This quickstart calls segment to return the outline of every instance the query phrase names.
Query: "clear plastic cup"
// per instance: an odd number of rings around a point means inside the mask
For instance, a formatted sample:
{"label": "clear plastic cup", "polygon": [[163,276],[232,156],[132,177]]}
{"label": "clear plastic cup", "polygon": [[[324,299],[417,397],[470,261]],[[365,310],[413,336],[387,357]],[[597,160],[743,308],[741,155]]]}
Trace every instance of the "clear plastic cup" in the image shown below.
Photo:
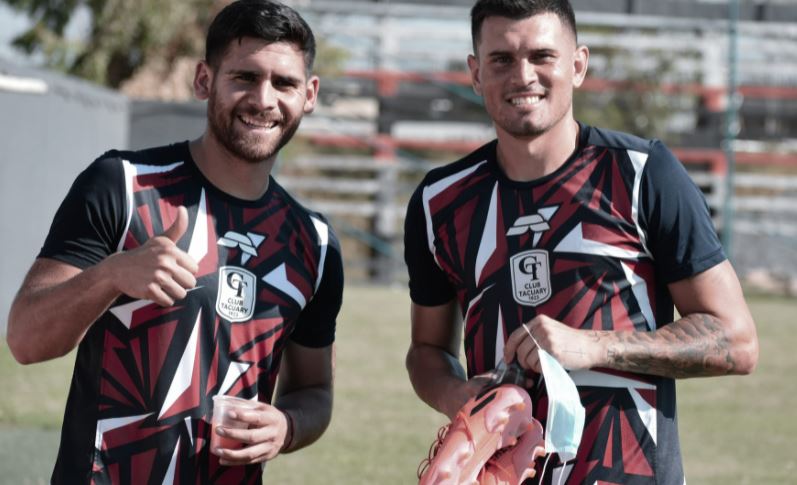
{"label": "clear plastic cup", "polygon": [[246,429],[249,425],[245,422],[233,419],[229,415],[230,410],[242,411],[251,410],[257,408],[258,402],[227,395],[218,395],[213,397],[213,410],[211,424],[211,438],[210,442],[211,450],[219,448],[232,449],[239,449],[241,446],[241,442],[225,436],[219,436],[216,432],[217,425],[225,428]]}

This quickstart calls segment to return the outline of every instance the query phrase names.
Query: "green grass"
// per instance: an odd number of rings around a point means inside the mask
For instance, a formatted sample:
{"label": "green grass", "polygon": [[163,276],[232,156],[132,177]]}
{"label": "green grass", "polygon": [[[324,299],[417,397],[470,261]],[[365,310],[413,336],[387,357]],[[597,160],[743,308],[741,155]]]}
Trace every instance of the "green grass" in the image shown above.
{"label": "green grass", "polygon": [[[404,357],[409,337],[409,300],[404,290],[377,288],[348,288],[338,330],[335,408],[331,427],[318,443],[297,453],[279,457],[267,466],[266,482],[286,485],[339,484],[414,484],[416,468],[444,419],[415,398],[404,369]],[[755,296],[749,300],[757,321],[761,346],[761,358],[754,376],[687,380],[678,382],[680,433],[689,484],[794,484],[797,462],[793,448],[797,434],[797,379],[792,375],[797,368],[796,301]],[[0,388],[7,390],[0,395],[0,474],[2,483],[29,484],[46,483],[56,454],[61,419],[74,356],[26,367],[15,364],[4,343],[0,347]]]}
{"label": "green grass", "polygon": [[797,378],[794,373],[797,367],[797,301],[762,297],[748,299],[757,323],[760,345],[760,359],[756,370],[751,376],[685,380],[679,382],[679,425],[688,481],[699,484],[793,484],[797,475],[797,456],[794,447],[797,442]]}

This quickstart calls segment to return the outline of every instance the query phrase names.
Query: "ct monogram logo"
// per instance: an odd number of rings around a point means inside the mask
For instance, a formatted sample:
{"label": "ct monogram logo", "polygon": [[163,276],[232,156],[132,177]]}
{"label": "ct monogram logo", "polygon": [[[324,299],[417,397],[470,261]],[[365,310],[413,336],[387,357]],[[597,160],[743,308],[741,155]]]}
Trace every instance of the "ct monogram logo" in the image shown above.
{"label": "ct monogram logo", "polygon": [[216,307],[217,314],[231,322],[242,322],[251,319],[254,311],[257,286],[257,281],[254,274],[242,268],[230,266],[224,266],[219,269],[219,276]]}
{"label": "ct monogram logo", "polygon": [[549,299],[551,294],[549,256],[547,250],[531,250],[517,254],[510,259],[513,295],[515,301],[522,305],[531,306],[536,306],[543,303]]}

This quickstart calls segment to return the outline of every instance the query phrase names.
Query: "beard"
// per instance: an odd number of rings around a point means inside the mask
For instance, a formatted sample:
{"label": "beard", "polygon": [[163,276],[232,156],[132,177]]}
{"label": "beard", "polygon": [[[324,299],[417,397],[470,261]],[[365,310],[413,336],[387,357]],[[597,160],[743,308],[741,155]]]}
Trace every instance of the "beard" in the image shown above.
{"label": "beard", "polygon": [[516,138],[535,138],[543,134],[549,130],[551,126],[539,126],[532,123],[523,123],[519,124],[503,123],[498,125],[510,135]]}
{"label": "beard", "polygon": [[276,130],[272,136],[247,132],[236,126],[236,120],[241,113],[253,118],[261,118],[261,113],[251,112],[246,112],[233,108],[228,114],[218,101],[214,91],[208,103],[208,123],[211,133],[226,150],[237,158],[252,164],[257,164],[272,158],[289,142],[299,127],[301,117],[287,121],[283,116],[276,119],[268,118],[276,122]]}
{"label": "beard", "polygon": [[492,113],[487,109],[496,126],[511,136],[521,139],[532,139],[540,137],[561,124],[571,111],[572,107],[572,100],[564,105],[549,104],[541,107],[543,111],[534,113],[529,117],[523,116],[517,118],[512,115],[502,114],[499,108]]}

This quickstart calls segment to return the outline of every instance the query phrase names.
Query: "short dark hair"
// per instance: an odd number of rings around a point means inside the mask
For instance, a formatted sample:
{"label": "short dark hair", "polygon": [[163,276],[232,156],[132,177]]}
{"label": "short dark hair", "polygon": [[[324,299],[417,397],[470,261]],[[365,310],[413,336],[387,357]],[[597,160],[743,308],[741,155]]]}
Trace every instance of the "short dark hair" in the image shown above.
{"label": "short dark hair", "polygon": [[207,32],[205,61],[216,68],[232,41],[239,41],[246,36],[264,40],[269,43],[286,42],[295,45],[304,55],[306,72],[311,73],[315,57],[316,46],[314,36],[309,26],[295,10],[281,3],[271,0],[238,0],[229,4],[219,12],[212,22]]}
{"label": "short dark hair", "polygon": [[471,29],[474,54],[477,54],[477,47],[481,34],[480,30],[485,19],[489,17],[498,16],[515,20],[519,20],[546,13],[552,13],[558,16],[564,25],[569,28],[577,40],[577,31],[574,10],[568,0],[478,0],[471,10]]}

